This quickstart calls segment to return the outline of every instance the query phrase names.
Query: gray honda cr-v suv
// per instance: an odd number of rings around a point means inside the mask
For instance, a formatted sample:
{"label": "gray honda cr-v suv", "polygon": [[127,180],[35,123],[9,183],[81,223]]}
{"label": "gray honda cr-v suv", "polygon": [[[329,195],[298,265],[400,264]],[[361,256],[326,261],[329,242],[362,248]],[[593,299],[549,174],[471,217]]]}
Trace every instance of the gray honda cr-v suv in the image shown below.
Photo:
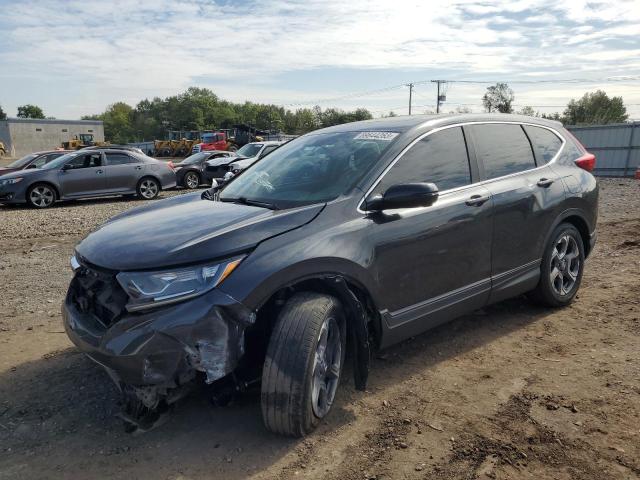
{"label": "gray honda cr-v suv", "polygon": [[175,197],[119,215],[86,237],[77,247],[72,262],[75,273],[63,306],[65,328],[74,344],[107,369],[125,394],[125,417],[135,426],[147,428],[199,379],[210,384],[218,395],[261,383],[263,420],[270,431],[300,436],[312,430],[331,409],[348,350],[353,358],[356,389],[365,388],[371,350],[388,346],[491,303],[525,293],[545,306],[562,307],[575,299],[586,260],[595,242],[598,189],[591,172],[595,159],[559,123],[530,117],[492,114],[397,117],[347,124],[316,131],[290,141],[246,170],[221,189]]}

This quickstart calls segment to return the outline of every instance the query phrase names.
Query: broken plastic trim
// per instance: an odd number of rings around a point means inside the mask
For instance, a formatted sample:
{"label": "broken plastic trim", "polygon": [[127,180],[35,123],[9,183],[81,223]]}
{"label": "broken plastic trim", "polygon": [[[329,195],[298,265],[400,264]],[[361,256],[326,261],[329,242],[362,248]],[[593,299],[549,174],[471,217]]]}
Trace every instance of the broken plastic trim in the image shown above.
{"label": "broken plastic trim", "polygon": [[371,349],[369,341],[368,320],[368,316],[364,307],[352,290],[351,290],[343,277],[335,275],[325,275],[323,279],[330,281],[332,293],[338,297],[342,304],[348,319],[352,319],[348,323],[348,330],[350,333],[350,338],[354,362],[354,375],[355,389],[365,391],[368,378]]}

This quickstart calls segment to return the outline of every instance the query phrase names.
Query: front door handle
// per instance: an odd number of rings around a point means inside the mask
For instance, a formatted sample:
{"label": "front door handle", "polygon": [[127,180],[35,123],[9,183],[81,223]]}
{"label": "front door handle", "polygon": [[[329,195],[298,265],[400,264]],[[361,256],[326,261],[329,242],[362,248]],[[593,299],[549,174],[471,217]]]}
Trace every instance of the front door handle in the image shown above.
{"label": "front door handle", "polygon": [[143,168],[140,166],[136,166],[135,168],[136,170],[140,170]]}
{"label": "front door handle", "polygon": [[554,183],[554,181],[553,179],[541,178],[537,183],[538,186],[541,187],[546,188],[550,186],[550,185]]}
{"label": "front door handle", "polygon": [[97,169],[96,174],[102,174],[103,172],[103,170],[98,170]]}
{"label": "front door handle", "polygon": [[480,206],[482,205],[489,200],[489,196],[479,195],[472,195],[465,203],[470,206]]}

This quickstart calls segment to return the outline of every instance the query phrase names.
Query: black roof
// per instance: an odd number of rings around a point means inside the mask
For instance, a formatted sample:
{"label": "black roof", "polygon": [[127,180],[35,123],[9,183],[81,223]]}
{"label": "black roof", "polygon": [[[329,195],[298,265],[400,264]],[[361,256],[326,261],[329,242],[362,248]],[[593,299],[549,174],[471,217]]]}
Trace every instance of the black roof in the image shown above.
{"label": "black roof", "polygon": [[459,114],[419,115],[388,117],[348,123],[334,126],[312,132],[333,133],[355,131],[392,131],[402,133],[415,129],[422,129],[426,130],[454,123],[476,122],[487,121],[511,121],[531,123],[549,126],[556,128],[562,126],[560,122],[535,117],[510,114],[480,113],[478,114]]}

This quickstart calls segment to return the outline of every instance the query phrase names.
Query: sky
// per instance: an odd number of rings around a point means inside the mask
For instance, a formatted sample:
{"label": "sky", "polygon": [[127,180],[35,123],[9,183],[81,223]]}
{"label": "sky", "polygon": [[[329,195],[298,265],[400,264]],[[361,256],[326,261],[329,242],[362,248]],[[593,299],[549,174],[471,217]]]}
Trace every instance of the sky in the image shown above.
{"label": "sky", "polygon": [[190,86],[206,87],[227,100],[273,103],[292,109],[316,105],[349,109],[365,106],[377,117],[390,111],[405,115],[408,110],[408,83],[414,82],[413,113],[435,110],[436,88],[431,79],[455,80],[445,85],[447,99],[441,110],[450,112],[461,106],[482,112],[481,98],[488,83],[458,83],[462,81],[508,82],[514,91],[516,110],[527,104],[542,112],[562,111],[569,100],[599,88],[623,98],[631,117],[640,120],[640,0],[486,0],[396,1],[382,0],[223,1],[205,0],[47,0],[27,1],[0,0],[0,104],[9,117],[16,115],[17,106],[29,103],[41,106],[47,116],[70,119],[101,112],[110,104],[122,100],[133,106],[143,98],[174,96]]}

